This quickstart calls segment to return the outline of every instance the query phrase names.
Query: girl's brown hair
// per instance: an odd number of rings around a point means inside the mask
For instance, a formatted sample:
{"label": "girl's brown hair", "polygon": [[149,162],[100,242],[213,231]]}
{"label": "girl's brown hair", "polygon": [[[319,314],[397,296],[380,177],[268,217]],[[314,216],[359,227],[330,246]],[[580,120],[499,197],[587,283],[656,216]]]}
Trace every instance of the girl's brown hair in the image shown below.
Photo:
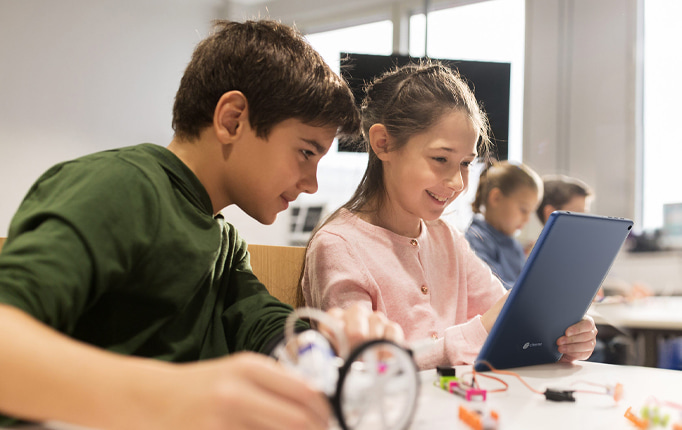
{"label": "girl's brown hair", "polygon": [[536,172],[526,165],[519,163],[514,163],[507,161],[493,162],[487,168],[483,170],[479,178],[479,182],[474,200],[472,204],[472,209],[474,213],[481,213],[481,210],[485,205],[492,189],[497,188],[506,196],[523,187],[527,187],[537,192],[540,197],[543,193],[543,186],[542,181]]}
{"label": "girl's brown hair", "polygon": [[[385,193],[382,162],[373,151],[369,143],[369,128],[375,124],[383,124],[392,140],[392,150],[397,150],[406,144],[411,137],[429,129],[447,113],[454,111],[462,111],[470,118],[480,137],[479,144],[479,154],[487,156],[491,146],[487,116],[477,102],[471,89],[458,73],[433,60],[425,60],[417,64],[409,64],[385,73],[367,86],[361,109],[361,126],[364,146],[369,155],[368,163],[362,179],[354,194],[347,203],[342,206],[352,212],[371,211],[377,210],[382,203]],[[325,221],[332,220],[338,210]]]}
{"label": "girl's brown hair", "polygon": [[[455,111],[463,112],[468,116],[479,135],[479,154],[486,158],[491,148],[487,116],[476,100],[472,91],[462,77],[456,72],[434,60],[425,60],[417,64],[409,64],[386,72],[365,87],[365,96],[361,108],[361,124],[364,149],[368,152],[369,156],[367,167],[359,185],[350,200],[333,213],[312,232],[311,240],[319,229],[336,217],[341,210],[345,208],[352,212],[372,212],[380,209],[385,197],[385,188],[382,162],[373,151],[369,143],[369,128],[375,124],[383,124],[391,138],[392,146],[389,150],[397,150],[404,146],[411,137],[427,130],[435,124],[446,114]],[[302,293],[299,288],[298,304],[304,304]]]}

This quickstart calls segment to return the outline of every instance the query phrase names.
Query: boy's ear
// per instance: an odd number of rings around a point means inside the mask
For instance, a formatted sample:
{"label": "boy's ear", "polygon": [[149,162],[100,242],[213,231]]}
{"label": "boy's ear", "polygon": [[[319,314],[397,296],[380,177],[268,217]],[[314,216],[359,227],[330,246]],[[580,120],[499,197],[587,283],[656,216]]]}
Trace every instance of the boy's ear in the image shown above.
{"label": "boy's ear", "polygon": [[229,143],[240,136],[246,124],[248,124],[248,103],[246,98],[242,92],[238,91],[230,91],[223,94],[216,105],[213,118],[213,126],[217,137],[223,143]]}
{"label": "boy's ear", "polygon": [[380,160],[384,161],[388,153],[389,137],[386,127],[383,124],[377,123],[370,127],[369,132],[369,142],[372,149],[377,156]]}

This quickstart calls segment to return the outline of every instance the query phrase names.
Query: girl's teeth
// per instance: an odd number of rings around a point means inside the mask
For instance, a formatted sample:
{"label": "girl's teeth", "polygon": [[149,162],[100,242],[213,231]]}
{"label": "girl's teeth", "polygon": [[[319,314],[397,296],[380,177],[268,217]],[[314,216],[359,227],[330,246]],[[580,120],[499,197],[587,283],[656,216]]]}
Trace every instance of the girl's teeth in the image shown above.
{"label": "girl's teeth", "polygon": [[428,194],[437,200],[441,202],[444,202],[448,200],[447,198],[442,198],[428,191],[427,192]]}

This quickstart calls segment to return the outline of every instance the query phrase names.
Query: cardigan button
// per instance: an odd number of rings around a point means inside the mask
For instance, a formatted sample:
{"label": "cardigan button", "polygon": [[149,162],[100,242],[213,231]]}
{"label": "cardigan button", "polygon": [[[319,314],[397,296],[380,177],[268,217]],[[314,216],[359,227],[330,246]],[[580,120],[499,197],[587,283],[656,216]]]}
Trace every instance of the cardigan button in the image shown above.
{"label": "cardigan button", "polygon": [[421,292],[426,295],[426,293],[427,295],[429,290],[428,287],[426,285],[422,285],[421,288]]}
{"label": "cardigan button", "polygon": [[431,339],[438,340],[438,335],[435,331],[434,333],[432,333],[431,337],[433,338]]}
{"label": "cardigan button", "polygon": [[410,242],[411,245],[415,247],[418,246],[418,241],[416,239],[412,239]]}

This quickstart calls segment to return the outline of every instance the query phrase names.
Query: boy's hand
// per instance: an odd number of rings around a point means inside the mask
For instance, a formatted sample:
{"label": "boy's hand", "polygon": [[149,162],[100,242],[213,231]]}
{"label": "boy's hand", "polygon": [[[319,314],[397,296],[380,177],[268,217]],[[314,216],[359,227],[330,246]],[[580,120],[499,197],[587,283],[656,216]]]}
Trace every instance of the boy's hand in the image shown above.
{"label": "boy's hand", "polygon": [[253,353],[240,353],[225,358],[181,365],[174,381],[176,388],[165,394],[166,400],[160,405],[162,410],[150,414],[149,421],[139,428],[152,429],[246,429],[328,429],[330,409],[328,400],[302,379],[267,357]]}
{"label": "boy's hand", "polygon": [[596,345],[597,328],[592,318],[586,315],[581,321],[571,326],[566,330],[565,335],[561,337],[557,340],[558,350],[563,355],[560,361],[565,362],[571,362],[577,360],[584,360],[590,357]]}

